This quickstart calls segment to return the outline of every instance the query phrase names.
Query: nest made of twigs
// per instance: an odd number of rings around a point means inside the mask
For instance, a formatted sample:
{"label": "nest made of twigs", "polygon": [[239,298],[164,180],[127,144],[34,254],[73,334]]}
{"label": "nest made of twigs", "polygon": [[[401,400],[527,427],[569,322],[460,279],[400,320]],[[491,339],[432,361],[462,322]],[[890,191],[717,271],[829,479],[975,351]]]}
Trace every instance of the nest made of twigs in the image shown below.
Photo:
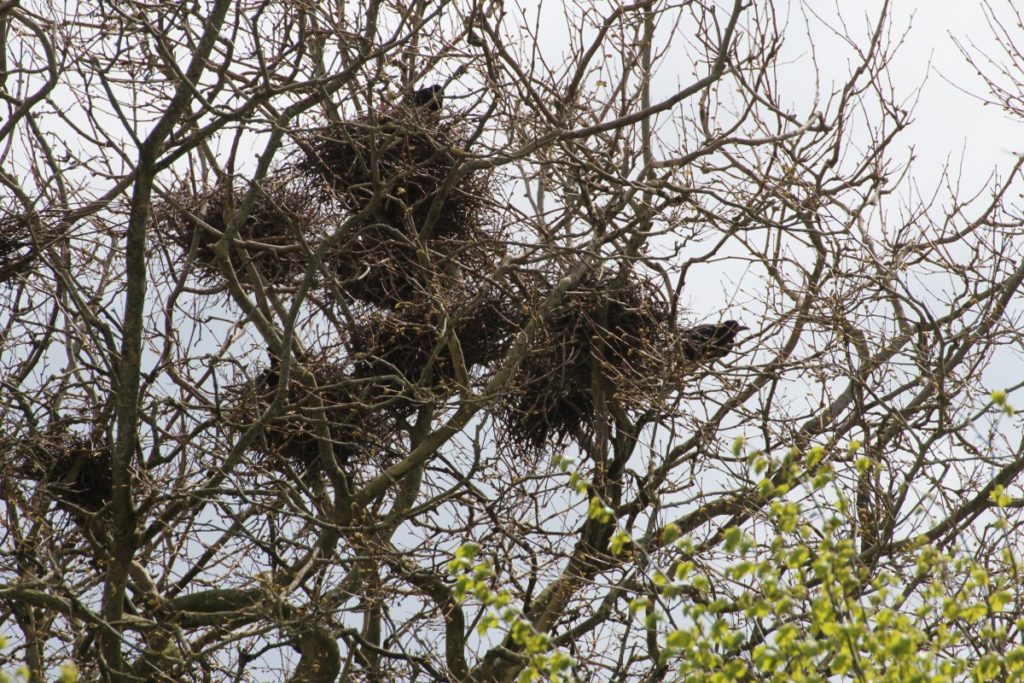
{"label": "nest made of twigs", "polygon": [[[304,385],[293,371],[286,391],[284,412],[264,426],[262,435],[254,442],[253,451],[263,456],[262,464],[269,469],[282,472],[290,468],[299,473],[317,473],[322,467],[316,424],[319,418],[311,400],[315,390],[323,405],[323,416],[327,423],[336,462],[343,467],[350,467],[366,458],[386,453],[388,437],[393,436],[394,426],[389,416],[352,376],[346,365],[322,358],[305,361],[304,366],[315,378],[316,390]],[[270,365],[260,372],[255,379],[235,388],[236,402],[234,418],[242,424],[257,421],[274,400],[280,385],[279,365],[272,356]]]}
{"label": "nest made of twigs", "polygon": [[652,396],[654,387],[663,381],[669,365],[675,327],[670,307],[658,296],[656,285],[632,273],[624,280],[613,274],[599,278],[591,276],[570,292],[546,320],[527,355],[520,364],[509,395],[497,407],[506,438],[511,442],[526,448],[540,448],[550,441],[563,442],[580,432],[590,433],[594,420],[594,382],[602,382],[612,398],[625,409],[638,409]]}
{"label": "nest made of twigs", "polygon": [[505,243],[501,236],[481,230],[475,231],[468,239],[445,237],[422,241],[385,225],[377,224],[365,226],[354,233],[351,239],[325,255],[324,264],[342,290],[355,300],[390,310],[403,303],[429,296],[431,284],[445,277],[445,273],[455,270],[489,273],[505,254]]}
{"label": "nest made of twigs", "polygon": [[[427,122],[420,117],[402,115],[405,110],[399,110],[399,116],[375,116],[329,125],[301,134],[298,138],[299,156],[295,164],[298,173],[317,184],[326,198],[335,199],[354,212],[370,207],[376,200],[378,217],[395,225],[402,224],[412,211],[423,216],[451,173],[460,163],[458,151],[466,144],[466,127],[455,118]],[[462,218],[475,210],[481,200],[478,192],[487,181],[487,174],[472,174],[462,179],[443,200],[446,209],[432,232],[437,235],[458,233],[463,224]]]}
{"label": "nest made of twigs", "polygon": [[[304,271],[308,262],[305,244],[312,248],[323,233],[326,214],[324,206],[300,186],[284,178],[275,178],[261,183],[253,204],[237,232],[228,252],[231,264],[241,283],[250,281],[249,267],[254,268],[267,284],[286,286]],[[155,232],[184,253],[188,253],[194,238],[196,242],[194,273],[201,282],[218,285],[223,279],[218,258],[213,249],[242,206],[249,188],[218,186],[198,192],[183,188],[174,191],[168,199],[154,206]]]}
{"label": "nest made of twigs", "polygon": [[490,171],[478,170],[461,175],[455,183],[453,173],[461,162],[457,152],[466,144],[467,132],[456,117],[438,121],[400,107],[395,116],[373,117],[324,127],[298,136],[297,175],[305,178],[310,193],[320,192],[324,201],[336,201],[358,218],[350,237],[324,260],[340,281],[344,291],[357,300],[388,308],[399,302],[409,300],[430,275],[423,270],[423,251],[455,258],[470,250],[478,254],[489,252],[493,261],[503,245],[493,229],[493,180]]}
{"label": "nest made of twigs", "polygon": [[[35,242],[24,217],[12,214],[0,220],[0,284],[12,280],[19,274],[30,268],[39,255]],[[0,208],[0,214],[4,209]]]}
{"label": "nest made of twigs", "polygon": [[89,437],[64,429],[58,429],[45,434],[27,448],[22,451],[20,472],[28,478],[42,483],[58,506],[74,514],[97,512],[110,502],[112,495],[112,464],[110,447],[97,438]]}
{"label": "nest made of twigs", "polygon": [[504,355],[509,341],[518,328],[518,317],[507,294],[494,288],[482,296],[472,296],[469,291],[457,289],[446,291],[437,297],[402,303],[390,312],[373,312],[353,330],[349,340],[349,350],[355,360],[356,375],[365,378],[397,378],[394,382],[398,392],[408,383],[421,387],[449,387],[455,378],[455,366],[452,359],[452,347],[456,339],[467,370],[471,372],[489,365]]}
{"label": "nest made of twigs", "polygon": [[25,257],[23,251],[26,245],[18,233],[16,221],[0,221],[0,283],[14,275],[15,264]]}

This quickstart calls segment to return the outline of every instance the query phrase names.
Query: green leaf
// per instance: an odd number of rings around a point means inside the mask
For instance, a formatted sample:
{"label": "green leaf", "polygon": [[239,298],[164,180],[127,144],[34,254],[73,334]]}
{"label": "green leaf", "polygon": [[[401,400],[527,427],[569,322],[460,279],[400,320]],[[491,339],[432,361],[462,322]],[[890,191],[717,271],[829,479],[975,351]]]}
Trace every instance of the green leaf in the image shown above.
{"label": "green leaf", "polygon": [[477,633],[480,635],[485,635],[489,630],[498,626],[500,621],[497,615],[492,612],[488,612],[482,617],[477,625]]}
{"label": "green leaf", "polygon": [[456,549],[455,556],[456,559],[464,559],[470,561],[474,558],[479,550],[479,547],[476,543],[468,542],[461,545]]}
{"label": "green leaf", "polygon": [[737,527],[729,527],[724,531],[725,549],[726,551],[731,553],[735,551],[739,544],[742,538],[742,531]]}
{"label": "green leaf", "polygon": [[1005,507],[1012,502],[1012,498],[1005,492],[1005,488],[1001,485],[997,485],[989,494],[989,500],[1000,508]]}
{"label": "green leaf", "polygon": [[642,610],[646,610],[650,603],[649,599],[645,597],[638,597],[630,600],[628,608],[631,616]]}
{"label": "green leaf", "polygon": [[632,540],[629,534],[617,527],[609,542],[609,547],[613,555],[617,556],[621,554],[626,544],[630,543]]}
{"label": "green leaf", "polygon": [[557,469],[563,473],[567,472],[575,462],[571,456],[567,456],[559,452],[552,457],[552,463]]}
{"label": "green leaf", "polygon": [[612,509],[604,505],[604,504],[598,496],[592,496],[589,502],[588,509],[588,516],[589,518],[602,523],[608,523],[612,521],[614,513]]}
{"label": "green leaf", "polygon": [[693,644],[694,640],[693,634],[687,630],[675,630],[668,633],[666,637],[666,643],[667,647],[677,650],[687,649]]}

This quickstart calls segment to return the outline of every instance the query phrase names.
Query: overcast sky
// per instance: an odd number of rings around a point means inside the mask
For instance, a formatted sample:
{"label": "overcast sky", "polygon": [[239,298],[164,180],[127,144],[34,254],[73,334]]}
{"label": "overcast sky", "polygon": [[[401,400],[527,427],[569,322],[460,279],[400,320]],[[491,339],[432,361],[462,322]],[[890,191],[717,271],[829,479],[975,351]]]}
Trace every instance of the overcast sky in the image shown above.
{"label": "overcast sky", "polygon": [[[954,37],[965,47],[973,43],[992,57],[1002,59],[1000,48],[996,45],[981,2],[974,0],[892,0],[894,38],[903,33],[904,43],[897,52],[893,68],[893,84],[899,95],[909,95],[923,82],[919,101],[915,109],[915,123],[904,136],[903,144],[914,144],[917,158],[915,176],[924,183],[932,172],[936,173],[949,155],[955,163],[963,156],[965,177],[980,185],[995,166],[1006,168],[1023,146],[1018,141],[1024,133],[1022,123],[1010,119],[995,106],[986,106],[976,97],[988,97],[987,87],[955,45]],[[862,3],[858,2],[843,3],[843,13],[852,16],[851,6],[862,4],[871,17],[877,17],[879,2]],[[993,7],[999,16],[1006,17],[1011,13],[1009,0],[995,0]],[[1014,32],[1024,45],[1024,30],[1017,27]]]}

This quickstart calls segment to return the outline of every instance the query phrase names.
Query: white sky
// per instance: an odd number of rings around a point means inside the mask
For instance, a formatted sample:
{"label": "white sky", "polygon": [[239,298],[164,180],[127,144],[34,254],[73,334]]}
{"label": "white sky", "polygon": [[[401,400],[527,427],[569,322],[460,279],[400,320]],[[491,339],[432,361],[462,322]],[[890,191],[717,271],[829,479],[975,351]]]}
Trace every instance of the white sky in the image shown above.
{"label": "white sky", "polygon": [[[973,44],[993,57],[1000,58],[1000,49],[996,44],[979,0],[892,0],[894,38],[906,31],[893,64],[893,84],[899,95],[909,95],[922,83],[920,98],[915,110],[914,123],[902,137],[902,145],[915,145],[915,176],[926,188],[936,182],[941,165],[949,158],[955,167],[963,157],[964,178],[970,190],[980,186],[995,168],[1005,168],[1013,161],[1012,155],[1024,151],[1018,141],[1024,130],[1024,124],[1011,119],[995,106],[986,106],[977,97],[988,97],[987,87],[953,42],[956,37],[964,47]],[[994,8],[1001,17],[1008,14],[1009,0],[994,0]],[[864,3],[873,18],[877,15],[878,2]],[[858,2],[843,2],[843,13],[851,17],[850,7]],[[1024,41],[1024,30],[1016,28],[1017,35]],[[993,75],[994,68],[985,71]]]}

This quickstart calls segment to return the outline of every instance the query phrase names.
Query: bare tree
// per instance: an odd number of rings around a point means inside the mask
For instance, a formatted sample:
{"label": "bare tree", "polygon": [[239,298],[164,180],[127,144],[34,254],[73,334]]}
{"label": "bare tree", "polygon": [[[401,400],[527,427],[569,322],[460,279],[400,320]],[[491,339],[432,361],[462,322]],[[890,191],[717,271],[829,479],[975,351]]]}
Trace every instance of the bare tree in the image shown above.
{"label": "bare tree", "polygon": [[[0,350],[0,451],[5,512],[0,558],[0,603],[11,656],[41,682],[69,659],[87,680],[506,681],[536,677],[642,681],[720,673],[756,681],[803,662],[786,649],[798,636],[844,643],[827,629],[857,623],[863,605],[882,605],[911,624],[872,611],[864,633],[922,633],[909,647],[970,670],[1017,635],[1022,452],[1007,418],[1020,377],[986,387],[985,374],[1020,359],[1021,213],[1009,201],[1019,189],[1020,160],[973,197],[961,197],[954,177],[933,194],[922,193],[895,143],[913,116],[887,78],[894,42],[886,6],[864,31],[809,12],[788,26],[774,2],[524,5],[497,1],[318,3],[278,0],[192,3],[82,2],[71,8],[26,0],[0,3]],[[842,80],[814,85],[817,43],[793,63],[788,39],[826,30],[851,63]],[[822,676],[865,671],[871,662],[822,645],[805,665]],[[945,588],[964,605],[987,604],[984,621],[965,611],[914,612]],[[1019,82],[993,90],[1016,113]],[[796,63],[805,90],[789,93],[784,75]]]}

